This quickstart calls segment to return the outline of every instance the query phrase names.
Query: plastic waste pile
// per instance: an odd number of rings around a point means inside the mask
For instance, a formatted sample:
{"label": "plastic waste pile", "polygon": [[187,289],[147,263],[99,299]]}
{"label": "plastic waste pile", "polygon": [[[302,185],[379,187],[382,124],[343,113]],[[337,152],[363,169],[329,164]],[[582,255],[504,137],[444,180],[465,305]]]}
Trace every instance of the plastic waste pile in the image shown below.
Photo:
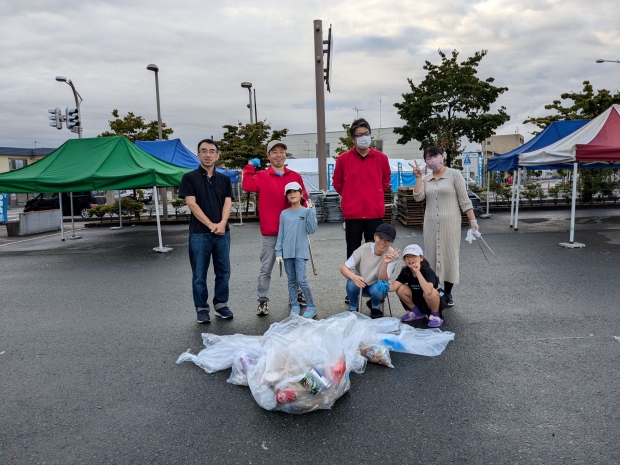
{"label": "plastic waste pile", "polygon": [[228,383],[249,387],[256,402],[264,409],[295,413],[305,413],[318,409],[330,409],[336,400],[349,390],[351,385],[349,376],[350,372],[362,374],[368,361],[393,368],[390,356],[390,351],[429,356],[436,356],[442,353],[449,341],[454,340],[454,334],[436,329],[418,329],[404,324],[395,318],[372,319],[357,312],[347,312],[317,321],[297,316],[291,316],[280,322],[272,324],[264,336],[248,336],[240,334],[222,336],[206,333],[202,335],[205,347],[197,355],[185,351],[177,360],[177,364],[190,360],[209,373],[225,369],[232,368]]}

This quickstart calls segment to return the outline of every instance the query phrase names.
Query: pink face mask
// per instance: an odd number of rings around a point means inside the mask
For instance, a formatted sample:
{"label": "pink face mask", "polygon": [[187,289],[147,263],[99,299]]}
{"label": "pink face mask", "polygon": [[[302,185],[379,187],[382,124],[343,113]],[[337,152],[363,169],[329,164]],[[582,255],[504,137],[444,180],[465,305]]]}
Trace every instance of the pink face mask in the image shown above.
{"label": "pink face mask", "polygon": [[440,170],[443,165],[443,157],[438,156],[434,156],[436,157],[428,158],[426,161],[427,166],[432,170],[435,171]]}

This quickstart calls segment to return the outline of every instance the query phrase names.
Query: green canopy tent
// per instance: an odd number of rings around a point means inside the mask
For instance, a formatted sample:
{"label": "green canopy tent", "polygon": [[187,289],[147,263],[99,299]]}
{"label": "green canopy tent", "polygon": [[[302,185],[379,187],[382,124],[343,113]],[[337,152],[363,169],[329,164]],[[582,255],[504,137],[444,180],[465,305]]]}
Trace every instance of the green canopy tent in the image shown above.
{"label": "green canopy tent", "polygon": [[[56,150],[37,162],[18,170],[0,174],[0,192],[13,193],[44,192],[64,192],[125,189],[144,187],[153,187],[157,206],[156,187],[168,187],[180,185],[183,174],[192,170],[171,164],[151,155],[133,144],[123,136],[76,139],[69,140]],[[157,214],[159,247],[163,252],[159,214]]]}

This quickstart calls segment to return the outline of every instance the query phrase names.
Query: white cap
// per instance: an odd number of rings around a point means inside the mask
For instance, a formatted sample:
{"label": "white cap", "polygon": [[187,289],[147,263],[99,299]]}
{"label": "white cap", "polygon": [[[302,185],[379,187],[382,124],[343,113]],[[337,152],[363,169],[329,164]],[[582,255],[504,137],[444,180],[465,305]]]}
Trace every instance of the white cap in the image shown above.
{"label": "white cap", "polygon": [[302,191],[302,189],[301,185],[297,182],[290,182],[286,184],[284,194],[286,195],[289,190],[300,191]]}
{"label": "white cap", "polygon": [[403,251],[403,257],[407,255],[422,256],[423,256],[423,252],[421,248],[417,245],[415,244],[411,244],[407,246],[406,246],[404,250]]}

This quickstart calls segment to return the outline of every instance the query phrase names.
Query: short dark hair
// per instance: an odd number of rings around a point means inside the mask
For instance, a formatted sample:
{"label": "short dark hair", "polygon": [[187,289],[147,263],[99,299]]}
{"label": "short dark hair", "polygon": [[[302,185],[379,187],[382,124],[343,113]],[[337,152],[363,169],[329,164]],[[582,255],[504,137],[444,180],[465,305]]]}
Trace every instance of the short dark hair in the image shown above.
{"label": "short dark hair", "polygon": [[219,148],[217,143],[211,139],[204,139],[200,141],[197,146],[197,151],[199,151],[202,144],[205,143],[211,144],[215,146],[219,154]]}
{"label": "short dark hair", "polygon": [[349,132],[352,139],[355,135],[355,130],[360,127],[364,127],[364,128],[368,129],[369,133],[371,133],[371,129],[369,124],[364,118],[361,118],[354,120],[350,127]]}
{"label": "short dark hair", "polygon": [[428,157],[432,157],[436,155],[443,154],[443,151],[439,148],[435,146],[430,146],[425,149],[424,152],[423,157],[425,161]]}

